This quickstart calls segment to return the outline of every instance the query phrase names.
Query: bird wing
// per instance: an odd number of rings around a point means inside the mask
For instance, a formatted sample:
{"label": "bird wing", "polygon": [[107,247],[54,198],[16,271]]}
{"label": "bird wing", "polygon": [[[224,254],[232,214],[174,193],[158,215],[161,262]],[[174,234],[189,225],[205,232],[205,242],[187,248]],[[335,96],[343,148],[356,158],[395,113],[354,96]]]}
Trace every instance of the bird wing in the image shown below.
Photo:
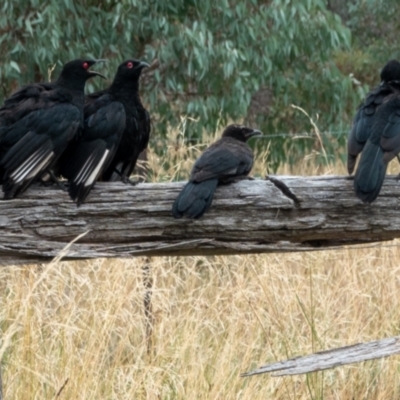
{"label": "bird wing", "polygon": [[72,96],[68,91],[57,88],[55,88],[53,84],[41,84],[37,83],[23,87],[6,99],[3,106],[0,109],[0,126],[3,127],[11,126],[16,122],[23,118],[32,112],[52,107],[58,104],[72,101]]}
{"label": "bird wing", "polygon": [[[115,168],[120,171],[121,175],[128,177],[132,174],[136,165],[140,153],[146,149],[148,144],[150,133],[150,117],[148,112],[143,108],[139,109],[136,109],[133,119],[133,131],[128,135],[124,135],[128,145],[130,142],[129,146],[134,149],[131,157],[123,163],[119,165]],[[113,178],[119,180],[119,179],[114,173]]]}
{"label": "bird wing", "polygon": [[[101,138],[107,140],[116,136],[120,137],[121,136],[126,124],[126,117],[124,107],[122,103],[118,101],[113,101],[107,94],[101,98],[93,105],[89,109],[85,107],[84,114],[85,121],[84,124],[84,135],[82,139],[85,141]],[[96,108],[92,107],[97,106]]]}
{"label": "bird wing", "polygon": [[122,136],[120,143],[115,155],[110,165],[101,178],[106,181],[119,181],[123,178],[129,178],[135,167],[140,153],[147,148],[151,127],[149,113],[143,107],[139,110],[137,109],[131,110],[131,114],[127,116],[127,122],[125,131]]}
{"label": "bird wing", "polygon": [[[71,94],[66,90],[55,88],[53,84],[42,84],[41,83],[24,86],[4,101],[4,105],[0,109],[0,161],[12,145],[16,143],[28,131],[24,130],[20,130],[17,136],[16,131],[13,126],[18,123],[32,113],[46,109],[65,103],[69,103],[73,100]],[[2,140],[6,137],[6,141]]]}
{"label": "bird wing", "polygon": [[55,160],[62,152],[65,148],[67,144],[75,135],[80,125],[80,112],[76,107],[70,104],[63,103],[52,107],[33,111],[12,125],[2,139],[1,145],[9,148],[0,161],[0,165],[5,172],[4,177],[3,191],[6,198],[14,197],[23,190]]}
{"label": "bird wing", "polygon": [[386,163],[395,158],[400,151],[400,102],[397,97],[395,100],[396,105],[395,107],[387,118],[384,126],[382,132],[380,139],[380,145],[384,152],[384,159]]}
{"label": "bird wing", "polygon": [[361,152],[366,142],[370,135],[372,125],[377,108],[381,105],[386,96],[390,95],[394,91],[387,85],[376,87],[371,93],[370,93],[362,105],[358,109],[353,121],[353,125],[348,138],[348,153],[356,156]]}
{"label": "bird wing", "polygon": [[234,140],[224,140],[224,138],[216,142],[206,150],[195,163],[192,170],[190,180],[193,182],[201,182],[206,180],[215,178],[222,179],[246,175],[250,172],[253,162],[253,156],[250,148],[244,143]]}
{"label": "bird wing", "polygon": [[98,108],[92,107],[86,109],[84,129],[82,135],[79,140],[71,144],[64,160],[61,172],[64,176],[68,177],[70,183],[69,190],[71,198],[81,204],[87,196],[100,175],[109,165],[115,153],[125,127],[125,111],[122,103],[115,101],[111,101],[107,104],[103,99],[99,99]]}

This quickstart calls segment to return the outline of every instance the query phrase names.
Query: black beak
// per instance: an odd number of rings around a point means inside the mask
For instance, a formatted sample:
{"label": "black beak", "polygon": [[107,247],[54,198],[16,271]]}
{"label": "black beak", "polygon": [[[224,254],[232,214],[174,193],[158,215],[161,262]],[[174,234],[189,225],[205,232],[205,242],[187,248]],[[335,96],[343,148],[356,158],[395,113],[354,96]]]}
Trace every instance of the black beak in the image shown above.
{"label": "black beak", "polygon": [[136,68],[136,69],[149,68],[150,66],[147,62],[141,61],[137,67]]}
{"label": "black beak", "polygon": [[259,130],[253,129],[255,130],[250,131],[252,132],[247,133],[246,137],[249,138],[256,136],[260,136],[264,134]]}
{"label": "black beak", "polygon": [[[90,72],[91,76],[99,76],[104,79],[107,79],[107,77],[102,74],[96,71],[90,70],[89,69],[89,74]],[[97,63],[108,62],[108,60],[104,59],[95,59],[97,60],[93,60],[93,65]]]}

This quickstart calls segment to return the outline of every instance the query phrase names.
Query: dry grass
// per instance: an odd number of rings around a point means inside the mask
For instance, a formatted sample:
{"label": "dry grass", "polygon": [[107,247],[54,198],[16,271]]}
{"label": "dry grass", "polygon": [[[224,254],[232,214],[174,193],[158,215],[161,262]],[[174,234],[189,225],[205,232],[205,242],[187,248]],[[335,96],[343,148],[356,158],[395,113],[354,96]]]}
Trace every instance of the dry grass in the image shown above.
{"label": "dry grass", "polygon": [[[400,308],[400,246],[392,243],[371,248],[304,253],[219,257],[152,258],[154,329],[152,352],[147,353],[143,299],[144,293],[142,269],[146,259],[114,260],[97,260],[89,262],[59,262],[48,265],[0,268],[0,357],[3,367],[5,399],[55,399],[60,388],[68,381],[58,398],[63,399],[377,399],[400,399],[399,357],[394,357],[303,376],[273,378],[267,375],[250,378],[239,378],[240,373],[265,363],[320,350],[399,334]],[[151,153],[149,163],[154,170],[153,180],[168,180],[187,170],[198,153],[197,147],[190,150],[171,146],[168,158],[162,159]],[[295,173],[344,173],[344,166],[311,169],[309,159],[297,168]],[[260,154],[255,170],[257,175],[264,175],[267,169]],[[156,166],[171,164],[166,174]],[[281,173],[292,173],[288,167],[283,167]]]}

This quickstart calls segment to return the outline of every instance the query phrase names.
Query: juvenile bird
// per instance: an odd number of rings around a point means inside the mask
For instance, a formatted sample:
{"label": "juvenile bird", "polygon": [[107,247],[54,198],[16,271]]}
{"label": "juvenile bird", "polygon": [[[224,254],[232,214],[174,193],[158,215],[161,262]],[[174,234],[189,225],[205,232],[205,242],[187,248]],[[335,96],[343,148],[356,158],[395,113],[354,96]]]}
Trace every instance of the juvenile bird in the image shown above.
{"label": "juvenile bird", "polygon": [[37,83],[25,86],[8,98],[0,109],[0,179],[3,184],[4,199],[14,198],[25,191],[33,181],[54,164],[58,158],[83,125],[84,88],[86,80],[95,76],[104,76],[95,71],[91,71],[90,67],[101,60],[84,60],[78,59],[65,64],[58,79],[53,83]]}
{"label": "juvenile bird", "polygon": [[191,218],[200,218],[208,209],[211,205],[214,193],[219,183],[230,183],[238,178],[247,176],[251,170],[253,163],[253,153],[250,147],[246,144],[247,140],[254,136],[262,134],[260,131],[240,125],[229,125],[224,131],[221,138],[206,149],[196,161],[192,169],[189,182],[184,187],[173,204],[172,213],[175,218],[180,218],[185,215]]}

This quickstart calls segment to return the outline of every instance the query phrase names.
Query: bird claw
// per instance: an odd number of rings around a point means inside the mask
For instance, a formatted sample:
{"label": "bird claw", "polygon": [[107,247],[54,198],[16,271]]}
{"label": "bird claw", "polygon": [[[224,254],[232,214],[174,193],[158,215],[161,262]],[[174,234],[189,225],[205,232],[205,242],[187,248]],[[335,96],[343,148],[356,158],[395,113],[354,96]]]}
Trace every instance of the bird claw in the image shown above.
{"label": "bird claw", "polygon": [[124,184],[129,184],[133,186],[135,186],[140,182],[134,181],[125,176],[122,176],[121,179]]}
{"label": "bird claw", "polygon": [[54,184],[55,184],[63,191],[67,192],[68,190],[68,189],[65,184],[61,182],[56,178],[54,174],[49,173],[50,180],[44,180],[43,178],[39,178],[38,180],[41,186],[48,187],[53,185]]}

